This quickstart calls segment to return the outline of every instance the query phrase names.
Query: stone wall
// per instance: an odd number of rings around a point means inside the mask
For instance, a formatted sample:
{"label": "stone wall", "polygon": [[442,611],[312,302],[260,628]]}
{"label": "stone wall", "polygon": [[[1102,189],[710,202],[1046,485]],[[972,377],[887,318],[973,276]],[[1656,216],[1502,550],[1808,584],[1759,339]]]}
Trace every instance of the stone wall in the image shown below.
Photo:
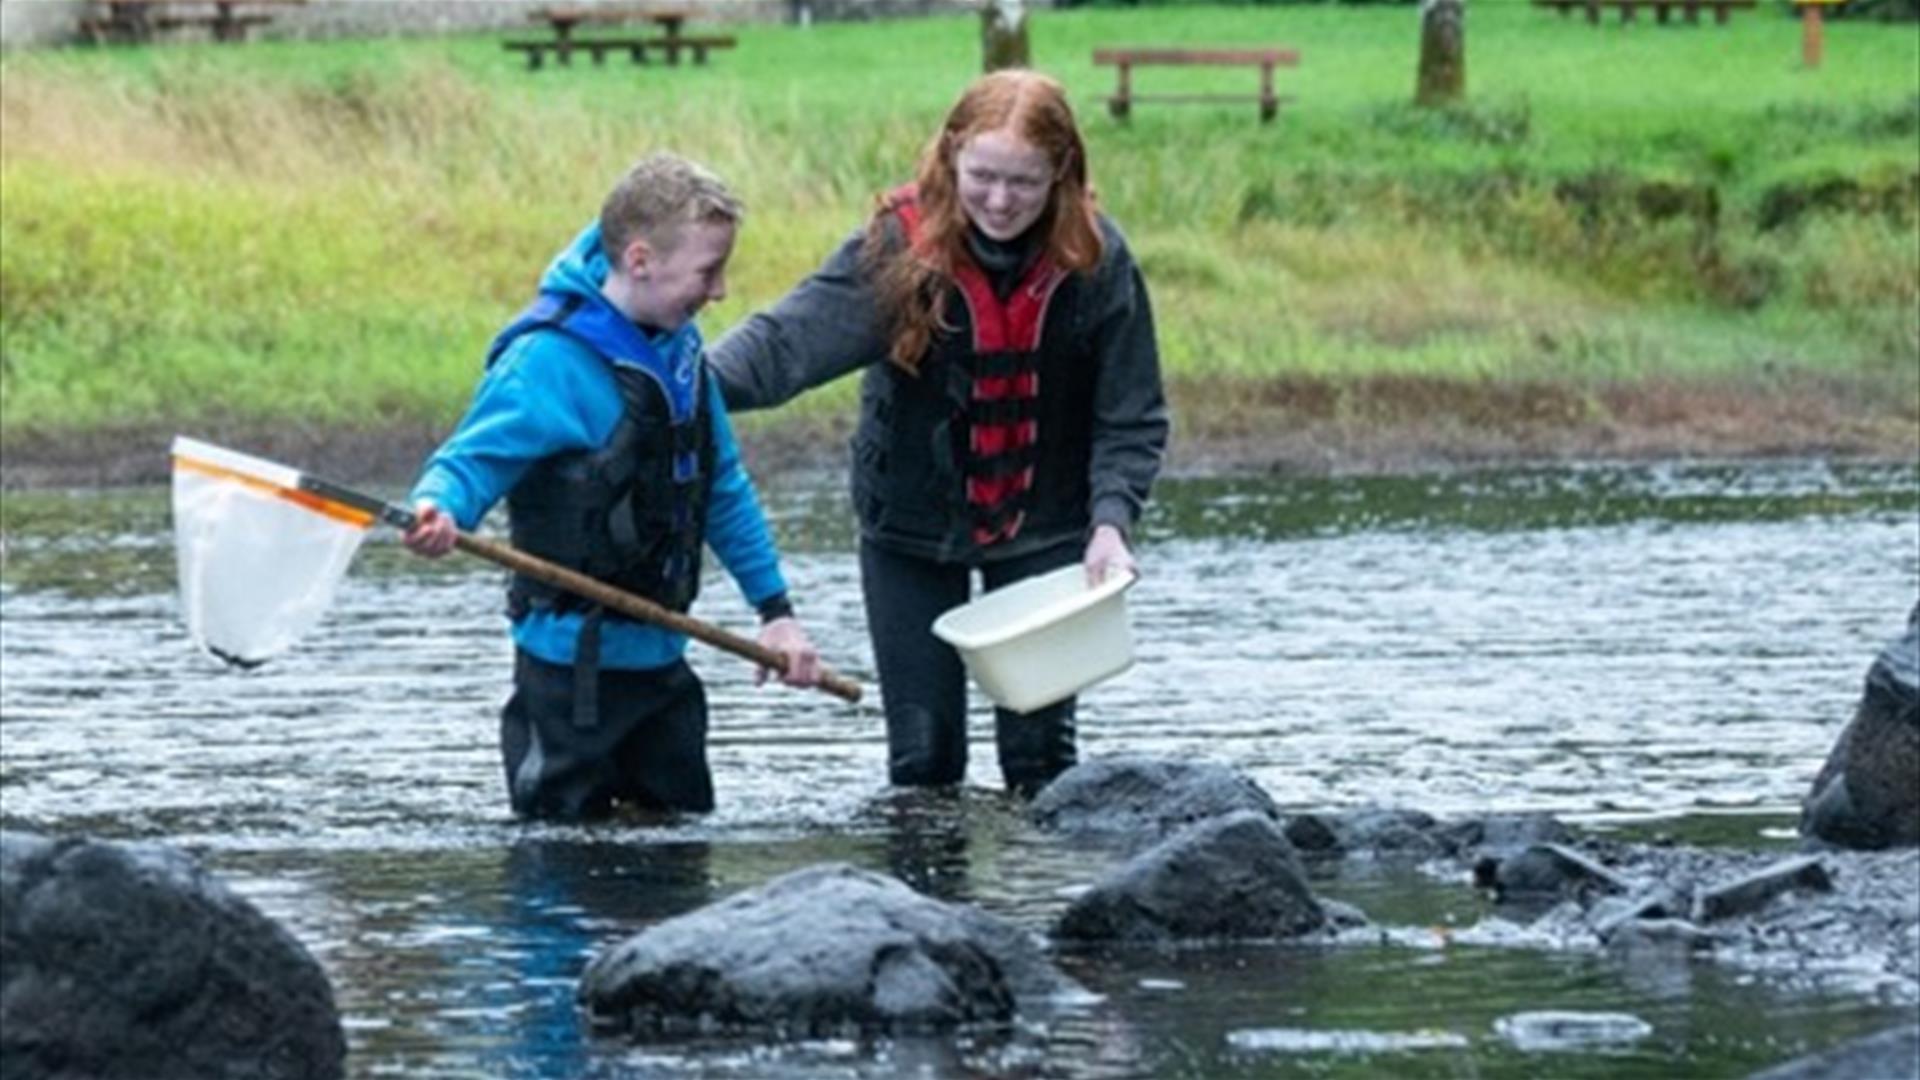
{"label": "stone wall", "polygon": [[[258,3],[253,7],[273,14],[273,22],[255,29],[254,35],[262,39],[368,37],[537,29],[528,16],[557,0],[307,0],[301,3]],[[978,0],[675,0],[672,6],[691,8],[697,20],[712,22],[776,21],[789,22],[855,20],[961,11],[978,7]],[[68,44],[76,41],[78,20],[95,6],[90,0],[0,0],[0,46],[15,47]],[[634,0],[562,0],[568,6],[665,6],[636,4]],[[205,32],[185,29],[169,32],[188,40]],[[197,5],[212,10],[210,0]]]}

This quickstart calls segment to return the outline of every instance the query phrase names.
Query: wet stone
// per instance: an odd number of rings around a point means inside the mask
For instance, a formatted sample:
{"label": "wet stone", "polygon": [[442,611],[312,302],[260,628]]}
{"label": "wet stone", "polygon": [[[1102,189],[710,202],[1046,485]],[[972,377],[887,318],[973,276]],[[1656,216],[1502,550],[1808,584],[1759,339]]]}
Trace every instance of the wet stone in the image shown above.
{"label": "wet stone", "polygon": [[1480,817],[1450,820],[1438,826],[1435,832],[1436,839],[1450,854],[1470,860],[1488,856],[1503,859],[1534,845],[1571,843],[1575,834],[1565,824],[1550,815],[1537,813],[1497,814]]}
{"label": "wet stone", "polygon": [[1470,1040],[1456,1032],[1437,1030],[1395,1031],[1351,1030],[1323,1030],[1299,1028],[1254,1028],[1229,1031],[1224,1038],[1229,1047],[1241,1052],[1295,1055],[1332,1053],[1360,1058],[1375,1055],[1401,1054],[1415,1051],[1464,1050],[1471,1046]]}
{"label": "wet stone", "polygon": [[1812,840],[1845,848],[1867,850],[1920,844],[1920,605],[1914,606],[1903,635],[1887,645],[1871,665],[1854,716],[1835,741],[1804,802],[1800,831]]}
{"label": "wet stone", "polygon": [[1631,954],[1639,951],[1673,949],[1690,951],[1711,949],[1719,940],[1715,934],[1681,918],[1651,918],[1631,920],[1611,928],[1603,939],[1610,949]]}
{"label": "wet stone", "polygon": [[1308,888],[1296,854],[1276,824],[1264,815],[1249,811],[1192,825],[1146,850],[1077,898],[1061,916],[1054,935],[1064,940],[1150,942],[1185,940],[1288,938],[1320,929],[1327,924],[1327,913]]}
{"label": "wet stone", "polygon": [[1365,807],[1346,811],[1300,813],[1287,818],[1282,826],[1290,842],[1305,857],[1343,857],[1356,855],[1426,859],[1442,857],[1496,860],[1513,856],[1529,846],[1570,841],[1574,833],[1552,816],[1538,813],[1496,814],[1441,821],[1422,811],[1402,808]]}
{"label": "wet stone", "polygon": [[1578,1050],[1592,1047],[1625,1044],[1641,1040],[1652,1034],[1652,1026],[1638,1017],[1623,1013],[1595,1013],[1568,1011],[1522,1012],[1501,1018],[1494,1023],[1496,1033],[1520,1050],[1530,1052]]}
{"label": "wet stone", "polygon": [[1332,815],[1310,813],[1293,816],[1285,821],[1283,833],[1299,854],[1306,856],[1342,856],[1346,850]]}
{"label": "wet stone", "polygon": [[1691,910],[1692,904],[1688,896],[1664,884],[1655,884],[1627,897],[1607,897],[1595,902],[1587,917],[1601,941],[1608,941],[1623,927],[1636,922],[1685,918]]}
{"label": "wet stone", "polygon": [[658,924],[594,957],[581,979],[577,995],[597,1025],[647,1037],[730,1031],[801,1037],[936,1030],[969,1024],[1004,1024],[1073,987],[1045,958],[1039,943],[1017,928],[985,913],[921,896],[899,881],[842,864],[824,864],[798,870],[699,910]]}
{"label": "wet stone", "polygon": [[1223,765],[1134,757],[1117,757],[1086,761],[1062,773],[1034,798],[1029,812],[1039,827],[1055,831],[1129,834],[1164,833],[1198,821],[1247,810],[1275,820],[1280,816],[1270,796],[1249,776]]}
{"label": "wet stone", "polygon": [[1301,854],[1342,856],[1365,854],[1427,858],[1438,856],[1448,849],[1436,832],[1437,820],[1423,811],[1392,808],[1366,807],[1335,813],[1304,813],[1287,819],[1284,829],[1288,839]]}
{"label": "wet stone", "polygon": [[1369,926],[1372,922],[1365,913],[1355,905],[1342,901],[1321,897],[1315,897],[1325,916],[1327,925],[1338,930],[1350,930]]}
{"label": "wet stone", "polygon": [[[1527,934],[1562,949],[1601,945],[1633,963],[1663,963],[1685,954],[1705,952],[1716,961],[1773,972],[1820,973],[1901,1001],[1920,1000],[1920,869],[1920,850],[1827,853],[1814,860],[1727,850],[1621,844],[1608,855],[1621,877],[1647,883],[1626,894],[1606,895],[1587,888],[1545,897],[1543,910],[1527,923]],[[1718,917],[1706,923],[1703,906]]]}
{"label": "wet stone", "polygon": [[108,843],[83,838],[56,840],[15,832],[0,833],[0,1076],[21,1080],[42,1077],[130,1078],[240,1076],[266,1078],[330,1078],[344,1075],[345,1041],[329,981],[318,963],[294,937],[179,851],[158,845]]}
{"label": "wet stone", "polygon": [[1799,889],[1821,892],[1833,892],[1833,882],[1821,859],[1812,857],[1802,857],[1782,862],[1728,884],[1700,893],[1696,899],[1696,920],[1710,921],[1751,914],[1758,911],[1779,895]]}
{"label": "wet stone", "polygon": [[1611,894],[1632,893],[1632,882],[1568,846],[1560,844],[1538,844],[1508,859],[1484,858],[1473,867],[1476,885],[1493,889],[1499,902],[1513,899],[1530,900],[1561,895],[1576,891],[1595,891]]}

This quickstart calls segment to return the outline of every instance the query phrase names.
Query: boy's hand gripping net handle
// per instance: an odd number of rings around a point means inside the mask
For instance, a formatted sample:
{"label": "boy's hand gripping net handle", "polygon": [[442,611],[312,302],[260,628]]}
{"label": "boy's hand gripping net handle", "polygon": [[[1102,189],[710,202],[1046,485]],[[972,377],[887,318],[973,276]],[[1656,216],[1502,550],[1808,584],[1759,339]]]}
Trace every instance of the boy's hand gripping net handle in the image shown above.
{"label": "boy's hand gripping net handle", "polygon": [[[592,601],[628,617],[672,630],[784,674],[787,667],[787,656],[753,641],[670,609],[645,598],[503,544],[460,531],[454,544],[458,549]],[[386,523],[403,531],[411,528],[416,520],[413,511],[303,474],[300,487],[369,511]],[[860,684],[822,666],[818,687],[850,703],[859,703],[863,692]]]}

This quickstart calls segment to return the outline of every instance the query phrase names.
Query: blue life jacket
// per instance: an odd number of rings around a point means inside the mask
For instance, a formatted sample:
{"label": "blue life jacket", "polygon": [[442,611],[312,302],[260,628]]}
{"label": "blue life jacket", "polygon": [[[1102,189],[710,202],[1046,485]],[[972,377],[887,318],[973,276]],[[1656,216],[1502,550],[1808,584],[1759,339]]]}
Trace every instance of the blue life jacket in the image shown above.
{"label": "blue life jacket", "polygon": [[[520,335],[538,331],[563,332],[607,360],[623,401],[624,413],[603,448],[559,454],[534,463],[507,494],[512,543],[522,550],[684,613],[697,595],[715,455],[700,338],[690,323],[658,345],[608,303],[574,293],[544,292],[494,340],[486,356],[489,367]],[[532,608],[588,611],[582,653],[597,653],[598,605],[517,574],[509,589],[509,611],[516,619]]]}

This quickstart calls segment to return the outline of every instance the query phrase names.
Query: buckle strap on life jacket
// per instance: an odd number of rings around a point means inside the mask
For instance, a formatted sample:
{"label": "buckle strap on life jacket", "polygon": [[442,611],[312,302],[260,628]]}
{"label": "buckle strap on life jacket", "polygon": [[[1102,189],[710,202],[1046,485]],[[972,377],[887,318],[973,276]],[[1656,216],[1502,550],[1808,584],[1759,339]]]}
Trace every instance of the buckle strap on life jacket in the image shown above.
{"label": "buckle strap on life jacket", "polygon": [[572,719],[574,729],[585,731],[599,726],[599,690],[601,631],[604,619],[604,608],[596,602],[584,615],[576,643]]}
{"label": "buckle strap on life jacket", "polygon": [[998,463],[1008,459],[1031,460],[1035,457],[1038,434],[1038,422],[1029,418],[995,425],[976,424],[969,429],[969,451],[981,464],[991,469]]}
{"label": "buckle strap on life jacket", "polygon": [[[968,433],[965,449],[965,493],[972,520],[974,541],[983,546],[1016,537],[1023,523],[1026,497],[1032,488],[1040,434],[1037,406],[1040,384],[1036,353],[1028,352],[980,357],[991,362],[976,366],[966,410]],[[979,374],[983,366],[995,374]]]}

